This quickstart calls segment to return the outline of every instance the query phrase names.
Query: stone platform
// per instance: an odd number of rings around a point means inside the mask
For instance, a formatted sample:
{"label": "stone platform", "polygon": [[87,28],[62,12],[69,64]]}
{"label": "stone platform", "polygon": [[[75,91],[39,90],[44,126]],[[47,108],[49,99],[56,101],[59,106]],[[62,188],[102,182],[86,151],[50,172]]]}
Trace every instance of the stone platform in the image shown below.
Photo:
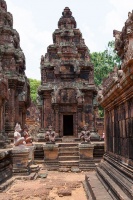
{"label": "stone platform", "polygon": [[81,142],[77,140],[77,142],[74,137],[64,137],[63,139],[62,137],[62,142],[56,142],[55,144],[49,143],[34,143],[34,147],[35,163],[45,163],[47,167],[48,171],[49,170],[70,171],[72,167],[75,171],[81,171],[94,170],[97,163],[101,160],[104,153],[104,142],[94,142],[81,144]]}

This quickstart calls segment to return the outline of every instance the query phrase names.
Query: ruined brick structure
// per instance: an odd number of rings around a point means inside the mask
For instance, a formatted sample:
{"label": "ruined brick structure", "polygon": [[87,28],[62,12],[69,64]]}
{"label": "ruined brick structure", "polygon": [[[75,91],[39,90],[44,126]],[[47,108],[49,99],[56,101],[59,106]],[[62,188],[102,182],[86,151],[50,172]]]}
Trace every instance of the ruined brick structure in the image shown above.
{"label": "ruined brick structure", "polygon": [[94,72],[93,65],[90,60],[90,57],[87,46],[86,46],[80,30],[76,28],[76,22],[69,8],[67,6],[63,12],[61,17],[58,23],[58,29],[55,30],[53,34],[53,45],[48,46],[46,55],[41,57],[41,85],[38,90],[39,93],[38,102],[41,112],[41,128],[45,129],[51,124],[60,137],[65,136],[71,135],[77,137],[79,129],[83,127],[84,124],[88,124],[90,131],[94,129],[94,123],[93,100],[96,93],[96,89],[94,83]]}
{"label": "ruined brick structure", "polygon": [[[102,181],[110,191],[111,195],[116,199],[133,199],[133,191],[132,187],[133,183],[133,12],[128,14],[128,18],[121,32],[114,30],[115,44],[115,48],[122,61],[121,68],[114,67],[113,71],[103,82],[102,88],[99,92],[98,99],[101,105],[105,111],[105,131],[106,149],[106,153],[104,156],[104,160],[97,169],[98,175]],[[114,184],[111,183],[110,179],[114,180]]]}
{"label": "ruined brick structure", "polygon": [[[0,75],[6,77],[4,78],[8,80],[8,101],[7,98],[4,104],[4,108],[3,106],[4,112],[2,116],[1,115],[4,126],[2,124],[2,130],[0,130],[0,131],[9,133],[7,134],[9,135],[14,131],[15,123],[19,121],[23,127],[25,123],[26,113],[27,108],[30,104],[30,90],[29,83],[25,74],[25,57],[20,46],[20,40],[18,32],[14,29],[13,28],[13,18],[11,13],[7,12],[7,6],[5,1],[4,0],[0,0],[0,54]],[[5,98],[5,97],[0,96],[0,101]],[[7,96],[7,94],[3,95]]]}

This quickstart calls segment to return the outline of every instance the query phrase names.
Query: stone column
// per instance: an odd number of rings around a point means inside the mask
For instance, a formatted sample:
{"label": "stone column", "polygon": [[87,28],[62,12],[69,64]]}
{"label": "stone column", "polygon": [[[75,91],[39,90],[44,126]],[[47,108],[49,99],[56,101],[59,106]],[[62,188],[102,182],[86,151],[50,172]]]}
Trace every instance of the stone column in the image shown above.
{"label": "stone column", "polygon": [[76,113],[72,116],[75,116],[75,121],[74,134],[75,137],[78,137],[78,113]]}
{"label": "stone column", "polygon": [[93,145],[89,143],[83,143],[79,144],[79,154],[80,158],[79,167],[81,170],[90,170],[95,169],[96,166],[95,165],[93,157],[94,145]]}
{"label": "stone column", "polygon": [[[104,137],[105,145],[104,149],[105,147],[105,152],[107,152],[107,146],[109,145],[107,141],[107,122],[108,124],[107,116],[107,112],[108,111],[104,110],[104,130],[105,136]],[[115,138],[114,139],[115,141]]]}
{"label": "stone column", "polygon": [[77,113],[78,117],[78,120],[79,124],[77,125],[82,126],[83,121],[83,117],[82,114],[83,116],[82,112],[82,108],[80,107],[77,108],[78,115]]}
{"label": "stone column", "polygon": [[10,111],[9,116],[10,114],[10,123],[9,121],[10,125],[10,130],[13,131],[14,131],[15,121],[15,97],[14,99],[15,95],[15,89],[13,88],[10,89],[11,94],[9,102],[9,107]]}
{"label": "stone column", "polygon": [[15,124],[15,107],[16,109],[15,100],[15,95],[17,82],[13,80],[9,80],[9,86],[10,90],[9,101],[6,103],[8,104],[7,107],[8,110],[6,112],[7,116],[5,117],[9,120],[6,123],[5,130],[8,134],[9,139],[12,139],[13,137],[14,130]]}
{"label": "stone column", "polygon": [[29,148],[25,148],[15,147],[16,148],[12,149],[12,156],[13,170],[13,174],[24,175],[28,175],[30,174],[30,170],[29,165],[30,165],[29,158],[30,150]]}
{"label": "stone column", "polygon": [[26,120],[26,112],[25,108],[23,108],[22,117],[22,126],[23,128],[26,123],[25,118]]}
{"label": "stone column", "polygon": [[56,144],[45,144],[43,148],[44,150],[44,160],[47,166],[47,169],[50,170],[58,170],[59,168],[59,162],[58,158],[59,150],[59,146]]}
{"label": "stone column", "polygon": [[[18,120],[21,124],[22,126],[22,121],[20,119],[21,116],[20,111],[19,98],[19,92],[18,88],[15,92],[15,100],[14,98],[15,102],[15,122],[18,122]],[[21,111],[22,113],[22,108]]]}
{"label": "stone column", "polygon": [[45,99],[43,97],[42,102],[42,107],[41,111],[42,115],[41,114],[42,125],[42,129],[44,129],[44,123],[45,119],[44,110],[44,103]]}
{"label": "stone column", "polygon": [[59,133],[59,108],[57,106],[55,109],[55,132],[58,133]]}
{"label": "stone column", "polygon": [[89,77],[89,84],[94,84],[94,70],[90,70]]}

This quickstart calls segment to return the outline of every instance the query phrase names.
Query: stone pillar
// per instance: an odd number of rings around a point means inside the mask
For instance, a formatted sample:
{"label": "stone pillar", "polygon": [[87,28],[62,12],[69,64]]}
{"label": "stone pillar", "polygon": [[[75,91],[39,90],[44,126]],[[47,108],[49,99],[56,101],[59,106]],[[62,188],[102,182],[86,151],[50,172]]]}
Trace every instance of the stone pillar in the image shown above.
{"label": "stone pillar", "polygon": [[89,84],[94,84],[94,70],[90,70],[89,77]]}
{"label": "stone pillar", "polygon": [[45,119],[44,112],[44,97],[42,100],[42,104],[41,115],[41,119],[42,129],[44,129],[44,123]]}
{"label": "stone pillar", "polygon": [[15,100],[14,98],[15,102],[15,122],[20,122],[22,126],[21,120],[19,119],[21,119],[22,107],[20,111],[19,98],[19,94],[17,89],[15,92]]}
{"label": "stone pillar", "polygon": [[95,169],[95,165],[93,156],[94,146],[93,144],[87,143],[82,143],[80,144],[79,145],[79,154],[80,158],[79,167],[81,170],[91,170]]}
{"label": "stone pillar", "polygon": [[29,175],[30,173],[30,166],[29,168],[30,163],[29,161],[30,149],[28,148],[22,147],[24,148],[18,147],[14,147],[12,150],[12,156],[13,170],[13,174],[20,175]]}
{"label": "stone pillar", "polygon": [[78,113],[75,113],[73,116],[75,115],[75,121],[74,134],[75,137],[78,137],[78,129],[77,131],[78,127]]}
{"label": "stone pillar", "polygon": [[78,124],[81,128],[82,126],[83,120],[82,122],[83,118],[82,114],[83,116],[82,111],[83,109],[80,107],[79,106],[77,110],[78,114]]}
{"label": "stone pillar", "polygon": [[[104,110],[104,130],[105,136],[104,137],[105,145],[104,143],[105,147],[105,152],[109,151],[108,150],[107,147],[108,147],[107,134],[107,122],[108,124],[107,116],[107,112],[108,111]],[[114,139],[115,141],[115,136]]]}
{"label": "stone pillar", "polygon": [[23,128],[26,123],[26,110],[24,106],[22,113],[22,126]]}
{"label": "stone pillar", "polygon": [[44,124],[44,128],[47,128],[50,124],[51,126],[50,122],[51,123],[50,119],[51,121],[50,117],[51,119],[50,113],[51,115],[51,105],[50,94],[48,93],[46,93],[44,97],[44,101],[43,108],[44,108],[43,115]]}
{"label": "stone pillar", "polygon": [[55,109],[55,132],[58,133],[59,133],[59,108],[57,106]]}
{"label": "stone pillar", "polygon": [[10,91],[11,95],[10,96],[10,101],[8,101],[10,110],[9,116],[10,114],[10,123],[9,121],[10,126],[10,130],[13,131],[14,131],[15,121],[15,106],[16,108],[15,101],[15,97],[14,99],[15,95],[15,88],[11,88]]}
{"label": "stone pillar", "polygon": [[44,160],[47,166],[47,169],[50,170],[58,170],[59,168],[59,159],[58,161],[59,148],[58,144],[52,144],[48,143],[50,144],[45,144],[43,148],[44,150]]}

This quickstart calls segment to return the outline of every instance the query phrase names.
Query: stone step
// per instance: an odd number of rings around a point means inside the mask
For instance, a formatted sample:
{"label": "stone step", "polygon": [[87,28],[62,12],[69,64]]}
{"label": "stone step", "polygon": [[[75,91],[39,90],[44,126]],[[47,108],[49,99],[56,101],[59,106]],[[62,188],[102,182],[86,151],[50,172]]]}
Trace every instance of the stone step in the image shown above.
{"label": "stone step", "polygon": [[34,163],[36,164],[40,164],[44,163],[44,158],[42,159],[34,159]]}
{"label": "stone step", "polygon": [[131,198],[130,198],[123,192],[122,188],[119,187],[118,184],[115,183],[115,180],[114,182],[106,172],[105,174],[105,171],[99,167],[97,167],[97,175],[99,179],[103,184],[106,189],[110,194],[113,198],[114,199],[127,200],[131,200]]}
{"label": "stone step", "polygon": [[78,152],[79,150],[79,148],[77,147],[60,147],[59,150],[59,152],[63,153],[72,152]]}
{"label": "stone step", "polygon": [[64,152],[59,152],[59,156],[79,156],[79,152],[78,151],[66,152],[68,151]]}
{"label": "stone step", "polygon": [[0,184],[0,194],[2,192],[12,185],[15,180],[15,177],[11,177],[11,178],[7,180],[3,183]]}
{"label": "stone step", "polygon": [[60,167],[64,167],[62,166],[66,167],[79,166],[79,161],[75,160],[71,161],[59,161],[59,162]]}
{"label": "stone step", "polygon": [[79,161],[79,156],[59,156],[59,161],[68,161],[75,160]]}
{"label": "stone step", "polygon": [[77,138],[73,136],[63,136],[62,140],[64,143],[68,142],[66,143],[71,142],[69,143],[75,142],[75,141]]}
{"label": "stone step", "polygon": [[[110,163],[106,161],[102,162],[104,163],[100,163],[99,167],[116,183],[130,198],[133,198],[133,192],[132,188],[133,184],[133,179],[125,176],[124,174],[126,166],[123,166],[123,168],[116,163],[116,165],[114,166]],[[121,171],[122,169],[122,173]]]}
{"label": "stone step", "polygon": [[78,143],[61,143],[60,142],[59,147],[78,147]]}
{"label": "stone step", "polygon": [[91,174],[85,176],[86,191],[87,197],[88,199],[97,200],[111,200],[113,199],[102,184],[98,178],[96,174],[96,172],[94,172],[90,173]]}

